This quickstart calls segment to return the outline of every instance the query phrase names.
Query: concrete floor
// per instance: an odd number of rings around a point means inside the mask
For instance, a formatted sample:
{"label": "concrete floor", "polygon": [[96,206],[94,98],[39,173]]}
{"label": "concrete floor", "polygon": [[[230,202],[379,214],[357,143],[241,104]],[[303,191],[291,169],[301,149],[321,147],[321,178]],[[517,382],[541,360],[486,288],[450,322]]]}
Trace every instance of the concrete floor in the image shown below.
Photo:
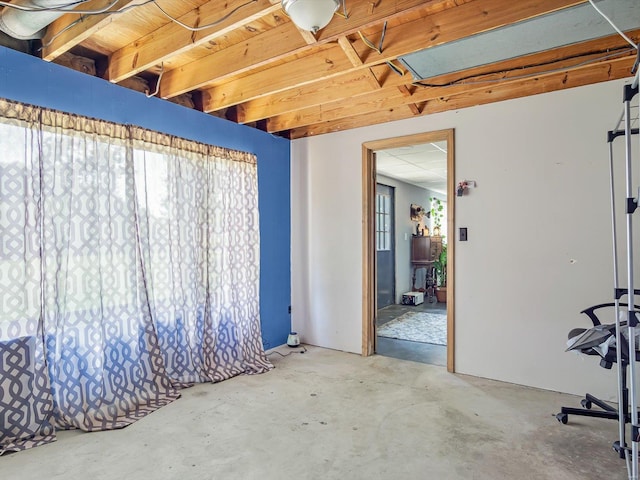
{"label": "concrete floor", "polygon": [[376,353],[380,355],[391,357],[398,359],[405,360],[446,367],[447,353],[447,347],[440,345],[389,338],[378,336],[377,338]]}
{"label": "concrete floor", "polygon": [[0,458],[0,476],[3,480],[80,479],[100,480],[145,479],[163,480],[252,479],[511,479],[552,480],[627,479],[625,465],[609,447],[616,434],[616,422],[594,419],[571,419],[569,425],[560,425],[553,416],[562,405],[578,405],[577,397],[449,373],[444,368],[379,356],[364,358],[351,354],[310,347],[307,353],[285,357],[270,356],[277,369],[263,375],[238,377],[218,384],[203,384],[184,390],[182,398],[123,430],[96,433],[60,432],[58,442]]}

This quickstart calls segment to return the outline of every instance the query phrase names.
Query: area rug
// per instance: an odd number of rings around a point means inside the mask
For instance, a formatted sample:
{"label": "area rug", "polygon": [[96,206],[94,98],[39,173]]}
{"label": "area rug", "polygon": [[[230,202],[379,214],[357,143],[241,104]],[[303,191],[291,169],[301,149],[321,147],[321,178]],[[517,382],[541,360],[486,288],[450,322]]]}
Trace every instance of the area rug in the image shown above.
{"label": "area rug", "polygon": [[427,343],[442,345],[446,345],[447,333],[447,319],[446,312],[407,312],[399,317],[383,325],[377,329],[377,335],[383,337]]}

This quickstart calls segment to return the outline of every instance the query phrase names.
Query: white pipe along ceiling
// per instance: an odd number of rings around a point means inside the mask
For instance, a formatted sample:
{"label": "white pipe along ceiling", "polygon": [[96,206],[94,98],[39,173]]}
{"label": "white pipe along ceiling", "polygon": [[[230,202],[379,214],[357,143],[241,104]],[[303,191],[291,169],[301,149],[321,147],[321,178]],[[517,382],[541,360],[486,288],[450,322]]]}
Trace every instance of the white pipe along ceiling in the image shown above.
{"label": "white pipe along ceiling", "polygon": [[[27,10],[17,8],[5,7],[0,14],[0,30],[12,37],[22,40],[39,39],[43,37],[47,26],[65,13],[59,10],[71,10],[79,4],[84,2],[65,2],[62,0],[17,0],[12,3],[19,7],[25,7]],[[44,9],[41,11],[30,11],[27,9]],[[54,11],[46,9],[56,9]]]}

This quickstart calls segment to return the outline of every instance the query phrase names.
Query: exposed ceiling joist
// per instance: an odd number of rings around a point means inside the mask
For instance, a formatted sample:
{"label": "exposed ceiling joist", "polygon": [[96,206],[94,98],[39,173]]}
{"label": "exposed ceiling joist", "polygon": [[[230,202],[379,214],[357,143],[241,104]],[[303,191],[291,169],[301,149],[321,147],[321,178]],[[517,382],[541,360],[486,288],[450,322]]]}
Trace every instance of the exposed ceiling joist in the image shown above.
{"label": "exposed ceiling joist", "polygon": [[[350,13],[347,20],[336,18],[332,25],[335,32],[331,35],[323,35],[322,39],[310,44],[301,36],[297,28],[288,21],[271,30],[261,33],[246,41],[192,62],[166,74],[163,83],[161,95],[166,98],[214,83],[218,84],[233,76],[234,78],[248,71],[281,61],[287,57],[303,57],[314,53],[319,45],[337,41],[345,42],[345,35],[371,24],[373,18],[366,14],[360,8]],[[404,9],[400,10],[394,2],[387,2],[387,6],[378,8],[378,17],[384,18],[383,13],[389,18],[394,18],[402,13],[410,12],[425,4],[424,0],[405,0],[401,3]],[[351,48],[350,60],[357,58],[358,54]],[[354,5],[359,6],[367,2],[354,1]]]}
{"label": "exposed ceiling joist", "polygon": [[[76,14],[65,14],[48,27],[45,35],[42,41],[43,45],[42,58],[48,61],[52,61],[81,43],[95,33],[111,23],[115,18],[110,15],[99,15],[83,16]],[[111,0],[94,0],[82,5],[83,9],[90,10],[101,10],[108,7],[112,2]],[[132,5],[140,4],[141,0],[120,0],[108,10],[112,12],[121,10]]]}
{"label": "exposed ceiling joist", "polygon": [[[355,97],[377,89],[380,84],[374,86],[368,81],[369,69],[363,69],[342,75],[338,77],[304,86],[297,86],[285,91],[251,100],[238,105],[238,122],[247,123],[298,110],[308,107]],[[374,69],[373,74],[377,78],[376,72],[380,69]]]}
{"label": "exposed ceiling joist", "polygon": [[[360,38],[351,43],[363,63],[361,67],[356,67],[345,59],[341,48],[328,46],[323,50],[259,72],[230,80],[224,84],[217,84],[205,92],[207,99],[203,108],[208,112],[234,105],[284,90],[292,83],[299,86],[323,79],[327,79],[364,67],[371,67],[395,59],[400,56],[434,45],[455,40],[514,22],[523,20],[564,7],[581,3],[576,0],[541,0],[524,4],[517,2],[508,3],[503,0],[474,1],[458,7],[446,10],[386,29],[385,46],[380,53],[372,49]],[[187,91],[186,85],[177,88],[164,84],[161,90],[161,95],[166,98]]]}
{"label": "exposed ceiling joist", "polygon": [[[560,45],[539,53],[504,60],[426,79],[421,86],[406,72],[397,58],[487,32],[500,32],[501,27],[510,26],[517,31],[522,21],[588,2],[584,0],[347,0],[348,19],[336,14],[329,24],[315,34],[298,29],[281,9],[280,0],[162,0],[157,3],[142,0],[92,0],[77,7],[83,10],[110,7],[123,13],[95,15],[64,14],[48,28],[40,56],[68,66],[67,58],[92,60],[98,69],[82,69],[131,88],[133,78],[150,86],[159,83],[159,96],[169,99],[190,99],[180,103],[220,117],[293,138],[308,136],[512,98],[629,76],[634,54],[612,28],[611,36],[564,47]],[[640,18],[636,19],[637,29],[627,33],[637,42],[640,37]],[[206,30],[192,31],[175,22],[198,27],[210,25]],[[160,11],[160,7],[174,18],[174,22]]]}
{"label": "exposed ceiling joist", "polygon": [[[190,50],[203,45],[236,29],[244,28],[252,22],[267,15],[271,15],[281,12],[280,5],[271,0],[256,0],[250,3],[245,0],[232,0],[226,3],[225,8],[220,8],[220,1],[212,0],[178,18],[182,23],[192,26],[206,25],[231,15],[212,28],[196,32],[189,31],[176,23],[170,22],[158,29],[114,52],[110,57],[107,73],[107,79],[113,82],[119,82],[129,77],[175,57]],[[237,8],[241,8],[234,15],[233,13]],[[202,71],[207,66],[202,65]]]}
{"label": "exposed ceiling joist", "polygon": [[[417,89],[410,91],[408,85],[399,85],[397,93],[391,89],[375,92],[367,92],[354,97],[348,105],[341,101],[327,102],[284,114],[271,116],[267,122],[267,131],[274,132],[288,130],[311,124],[330,122],[383,109],[397,108],[403,105],[432,101],[461,93],[482,90],[498,84],[505,85],[522,80],[539,79],[558,70],[569,72],[576,70],[588,70],[594,67],[591,62],[610,63],[621,62],[631,67],[635,55],[618,35],[609,37],[527,56],[519,59],[517,67],[512,61],[477,68],[467,73],[475,76],[466,82],[448,84],[455,81],[460,77],[459,73],[451,74],[433,79],[434,87],[412,87]],[[620,56],[609,61],[604,57],[620,52]],[[640,38],[640,29],[631,33],[635,38]],[[588,55],[576,55],[580,51],[594,52]]]}
{"label": "exposed ceiling joist", "polygon": [[[559,72],[529,79],[521,79],[510,83],[500,84],[475,90],[468,90],[449,96],[443,96],[426,103],[421,114],[431,114],[544,93],[596,83],[628,77],[630,68],[633,63],[633,57],[627,57],[623,60],[617,60],[605,62],[597,66],[568,72]],[[373,125],[391,121],[402,120],[413,116],[402,108],[392,107],[386,109],[352,116],[331,122],[312,124],[288,131],[290,138],[294,139],[351,129],[367,125]]]}

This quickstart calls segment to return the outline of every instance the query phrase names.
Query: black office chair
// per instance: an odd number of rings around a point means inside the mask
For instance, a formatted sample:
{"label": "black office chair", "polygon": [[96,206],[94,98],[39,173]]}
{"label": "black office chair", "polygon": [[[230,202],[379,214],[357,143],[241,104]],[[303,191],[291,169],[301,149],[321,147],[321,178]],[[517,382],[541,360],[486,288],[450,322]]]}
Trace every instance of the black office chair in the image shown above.
{"label": "black office chair", "polygon": [[[609,370],[617,360],[617,344],[609,345],[606,352],[600,349],[601,345],[612,337],[615,338],[615,324],[602,324],[595,311],[605,308],[615,308],[615,303],[606,303],[593,306],[582,311],[592,320],[593,327],[589,329],[581,328],[570,330],[568,337],[570,341],[568,350],[577,350],[584,354],[591,355],[596,355],[600,357],[600,366]],[[569,415],[574,415],[619,420],[619,412],[617,408],[588,393],[581,401],[582,408],[562,407],[560,413],[556,414],[557,421],[567,425]],[[627,370],[629,362],[628,343],[626,336],[621,335],[621,383],[622,397],[621,406],[625,424],[631,422],[629,407],[629,394],[627,384]],[[613,447],[619,454],[624,459],[624,446],[620,448],[620,441],[616,441]],[[640,360],[640,356],[636,348],[635,361]],[[594,405],[600,408],[600,410],[592,410]],[[626,327],[626,322],[622,322],[620,327]],[[620,307],[627,307],[627,304],[620,303]]]}

